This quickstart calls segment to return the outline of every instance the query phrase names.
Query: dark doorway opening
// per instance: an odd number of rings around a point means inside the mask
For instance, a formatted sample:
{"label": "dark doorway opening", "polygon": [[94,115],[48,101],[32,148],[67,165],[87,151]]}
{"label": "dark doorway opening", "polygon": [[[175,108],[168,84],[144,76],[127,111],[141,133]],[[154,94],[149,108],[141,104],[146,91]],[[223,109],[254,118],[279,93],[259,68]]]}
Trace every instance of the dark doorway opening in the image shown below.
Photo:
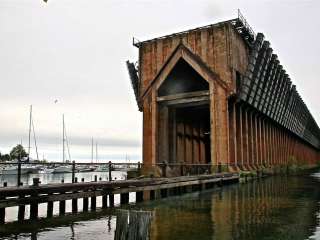
{"label": "dark doorway opening", "polygon": [[165,161],[171,163],[207,164],[211,162],[210,121],[210,106],[209,83],[189,65],[186,61],[181,59],[177,63],[158,90],[158,137],[157,160],[159,163]]}

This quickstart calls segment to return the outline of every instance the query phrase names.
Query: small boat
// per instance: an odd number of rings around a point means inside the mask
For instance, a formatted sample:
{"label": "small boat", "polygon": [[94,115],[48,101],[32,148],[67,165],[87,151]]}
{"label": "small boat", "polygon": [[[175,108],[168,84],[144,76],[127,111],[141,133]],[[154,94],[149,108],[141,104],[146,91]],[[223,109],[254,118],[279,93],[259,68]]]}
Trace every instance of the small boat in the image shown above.
{"label": "small boat", "polygon": [[99,165],[95,170],[95,172],[108,172],[109,170],[109,169],[108,165]]}
{"label": "small boat", "polygon": [[[16,166],[8,166],[1,169],[0,172],[3,175],[17,175],[18,173],[18,167]],[[21,174],[27,174],[38,173],[39,171],[38,169],[32,166],[22,166],[21,169]]]}
{"label": "small boat", "polygon": [[55,168],[54,169],[52,172],[53,173],[72,173],[72,167],[70,166],[59,166]]}
{"label": "small boat", "polygon": [[94,166],[79,166],[78,168],[77,166],[77,171],[82,172],[90,172],[95,171],[96,167]]}

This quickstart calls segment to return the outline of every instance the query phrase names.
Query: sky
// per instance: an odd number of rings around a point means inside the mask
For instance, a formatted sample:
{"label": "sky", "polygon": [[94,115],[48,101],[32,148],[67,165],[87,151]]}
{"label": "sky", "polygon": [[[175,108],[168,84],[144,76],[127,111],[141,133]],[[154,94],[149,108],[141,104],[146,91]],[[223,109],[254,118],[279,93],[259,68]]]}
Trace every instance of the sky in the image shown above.
{"label": "sky", "polygon": [[[21,142],[26,148],[28,144],[28,132],[29,106],[33,105],[33,116],[39,155],[51,161],[62,161],[62,114],[64,114],[72,159],[79,161],[91,161],[91,137],[98,144],[98,161],[123,161],[127,159],[141,161],[142,153],[142,114],[138,111],[125,64],[125,60],[138,61],[138,49],[132,46],[132,37],[144,40],[237,17],[237,9],[239,8],[255,32],[262,32],[271,45],[317,122],[320,123],[320,99],[318,91],[319,87],[320,65],[318,58],[320,54],[320,21],[318,17],[320,2],[316,0],[219,0],[156,0],[50,0],[46,3],[41,0],[0,0],[0,153],[8,153],[12,147]],[[31,157],[35,157],[35,147],[32,143]]]}

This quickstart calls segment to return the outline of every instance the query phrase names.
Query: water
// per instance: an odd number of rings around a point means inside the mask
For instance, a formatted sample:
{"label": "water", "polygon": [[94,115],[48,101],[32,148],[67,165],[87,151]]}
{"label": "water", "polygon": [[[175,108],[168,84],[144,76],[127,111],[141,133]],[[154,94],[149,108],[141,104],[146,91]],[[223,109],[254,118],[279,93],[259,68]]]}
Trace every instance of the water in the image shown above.
{"label": "water", "polygon": [[[245,184],[237,184],[191,194],[135,204],[133,195],[131,195],[131,204],[125,208],[132,209],[140,209],[153,212],[153,218],[151,226],[151,239],[158,240],[172,239],[179,240],[194,239],[198,240],[213,239],[237,239],[244,240],[257,239],[262,240],[297,239],[320,239],[320,207],[319,203],[320,197],[320,172],[312,175],[285,177],[271,177],[266,179]],[[0,239],[113,239],[116,222],[115,211],[110,209],[95,212],[83,213],[50,219],[44,219],[36,223],[28,223],[21,225],[10,223],[0,227]]]}
{"label": "water", "polygon": [[[72,182],[72,173],[39,173],[37,174],[27,174],[21,175],[21,182],[25,185],[32,185],[33,181],[33,178],[40,178],[41,184],[56,183],[61,183],[62,178],[63,179],[65,183]],[[75,177],[77,177],[79,182],[80,182],[83,177],[85,182],[88,182],[93,181],[95,176],[95,174],[99,180],[101,178],[102,182],[108,180],[109,173],[107,172],[78,172],[80,173],[75,173]],[[16,175],[1,175],[0,173],[0,184],[2,187],[3,183],[3,182],[7,182],[8,186],[17,186],[17,179]],[[118,171],[112,171],[112,178],[114,179],[121,180],[125,179],[126,175],[126,173]]]}

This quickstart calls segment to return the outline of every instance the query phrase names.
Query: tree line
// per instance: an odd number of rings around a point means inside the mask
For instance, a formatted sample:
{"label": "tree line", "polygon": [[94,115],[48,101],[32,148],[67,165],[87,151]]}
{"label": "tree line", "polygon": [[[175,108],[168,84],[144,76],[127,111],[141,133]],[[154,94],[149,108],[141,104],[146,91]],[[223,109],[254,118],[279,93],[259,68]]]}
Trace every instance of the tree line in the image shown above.
{"label": "tree line", "polygon": [[11,153],[3,154],[0,151],[0,161],[9,161],[13,160],[22,159],[28,157],[28,153],[25,151],[24,147],[20,144],[19,144],[12,148],[13,149],[9,152]]}

